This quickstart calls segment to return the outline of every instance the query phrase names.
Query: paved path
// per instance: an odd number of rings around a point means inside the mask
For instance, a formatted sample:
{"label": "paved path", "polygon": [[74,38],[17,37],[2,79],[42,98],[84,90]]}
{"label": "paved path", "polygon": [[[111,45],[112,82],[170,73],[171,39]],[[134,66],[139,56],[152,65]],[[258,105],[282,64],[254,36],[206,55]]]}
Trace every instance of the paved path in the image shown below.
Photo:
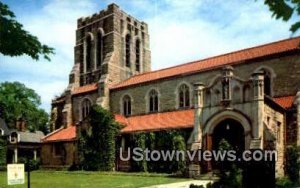
{"label": "paved path", "polygon": [[208,182],[212,182],[212,181],[206,180],[193,180],[189,181],[182,182],[167,184],[158,185],[147,187],[143,187],[146,188],[190,188],[188,187],[192,184],[197,185],[202,185],[206,186],[206,184],[210,183]]}

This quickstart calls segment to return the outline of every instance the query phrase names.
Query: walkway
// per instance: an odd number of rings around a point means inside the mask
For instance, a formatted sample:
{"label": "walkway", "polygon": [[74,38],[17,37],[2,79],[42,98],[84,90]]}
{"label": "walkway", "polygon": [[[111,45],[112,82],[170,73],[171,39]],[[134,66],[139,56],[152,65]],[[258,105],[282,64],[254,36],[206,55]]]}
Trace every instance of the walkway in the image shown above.
{"label": "walkway", "polygon": [[188,181],[176,183],[166,184],[158,185],[147,187],[142,187],[145,188],[189,188],[191,184],[192,184],[200,186],[201,185],[206,186],[206,184],[210,183],[208,182],[212,182],[214,181],[204,180],[191,180],[193,181]]}

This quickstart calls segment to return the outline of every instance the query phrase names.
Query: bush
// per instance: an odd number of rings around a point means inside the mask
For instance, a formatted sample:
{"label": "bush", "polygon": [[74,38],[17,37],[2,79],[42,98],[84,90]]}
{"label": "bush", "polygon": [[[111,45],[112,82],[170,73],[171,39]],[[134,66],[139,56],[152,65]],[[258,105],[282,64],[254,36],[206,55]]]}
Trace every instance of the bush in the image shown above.
{"label": "bush", "polygon": [[292,182],[288,177],[284,177],[282,178],[278,178],[276,181],[276,188],[291,188],[293,187],[293,183]]}
{"label": "bush", "polygon": [[115,142],[116,137],[119,133],[121,127],[114,119],[113,114],[98,105],[94,105],[91,110],[88,121],[90,125],[86,130],[81,130],[81,134],[79,137],[79,148],[80,160],[81,165],[84,170],[97,171],[97,170],[106,171],[110,171],[114,170],[115,164],[116,151]]}
{"label": "bush", "polygon": [[191,188],[206,188],[202,185],[198,186],[198,185],[191,184],[190,187]]}
{"label": "bush", "polygon": [[5,138],[6,137],[0,137],[0,167],[2,166],[6,166],[6,162],[7,148],[7,142]]}
{"label": "bush", "polygon": [[[39,169],[40,165],[40,161],[38,160],[36,160],[30,159],[29,162],[30,171],[37,170]],[[18,159],[18,163],[23,163],[25,166],[25,170],[28,171],[28,168],[27,159],[23,157],[21,157]]]}
{"label": "bush", "polygon": [[288,146],[286,149],[286,162],[285,169],[286,173],[289,178],[289,180],[293,182],[294,183],[298,183],[299,181],[299,161],[298,163],[299,155],[299,148],[298,150],[297,146]]}

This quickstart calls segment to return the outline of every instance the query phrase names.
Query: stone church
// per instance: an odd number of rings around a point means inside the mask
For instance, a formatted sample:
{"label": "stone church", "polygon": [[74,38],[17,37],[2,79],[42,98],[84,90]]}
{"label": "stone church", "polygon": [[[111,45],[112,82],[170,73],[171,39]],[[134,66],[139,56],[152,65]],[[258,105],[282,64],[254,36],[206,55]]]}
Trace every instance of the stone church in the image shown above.
{"label": "stone church", "polygon": [[[53,132],[43,138],[42,155],[42,165],[47,166],[69,166],[77,161],[76,144],[76,131],[81,125],[93,104],[97,104],[109,110],[114,114],[117,121],[125,126],[121,131],[122,144],[127,142],[128,135],[138,132],[150,132],[177,129],[184,129],[190,132],[190,137],[186,141],[187,147],[191,149],[200,148],[210,150],[214,149],[221,138],[225,138],[234,146],[240,149],[275,149],[278,153],[278,159],[276,163],[276,174],[282,176],[285,162],[284,152],[287,145],[294,144],[300,145],[300,75],[300,37],[292,38],[220,55],[159,70],[151,71],[151,54],[149,42],[148,24],[140,21],[121,10],[116,4],[110,4],[106,9],[87,17],[77,19],[76,40],[74,51],[75,62],[69,77],[69,84],[64,93],[52,101],[52,121],[51,128]],[[197,171],[199,164],[190,164],[190,169]]]}

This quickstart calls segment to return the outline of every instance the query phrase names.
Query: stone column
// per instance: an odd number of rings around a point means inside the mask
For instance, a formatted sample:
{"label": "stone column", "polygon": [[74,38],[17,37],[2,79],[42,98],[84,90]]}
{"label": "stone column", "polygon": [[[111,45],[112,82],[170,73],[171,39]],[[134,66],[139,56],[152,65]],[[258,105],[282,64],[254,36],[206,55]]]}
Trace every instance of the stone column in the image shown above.
{"label": "stone column", "polygon": [[35,162],[37,159],[37,151],[36,149],[33,151],[34,157]]}
{"label": "stone column", "polygon": [[16,163],[18,163],[18,149],[16,148],[14,148],[14,158],[13,162]]}
{"label": "stone column", "polygon": [[[204,98],[203,99],[204,91],[204,85],[201,83],[194,83],[194,108],[195,106],[194,115],[194,128],[192,133],[190,150],[192,151],[194,150],[198,150],[202,148],[202,124],[201,120]],[[192,177],[199,176],[201,171],[201,169],[199,161],[193,160],[194,161],[190,161],[189,168],[189,176]]]}
{"label": "stone column", "polygon": [[298,91],[295,99],[295,103],[297,111],[297,146],[300,146],[300,91]]}
{"label": "stone column", "polygon": [[254,116],[252,130],[253,138],[251,141],[250,145],[250,149],[263,149],[263,135],[264,127],[263,123],[264,117],[264,73],[260,71],[260,72],[253,73],[252,77],[253,79],[253,95],[254,93],[253,100],[252,110],[253,112],[253,118]]}
{"label": "stone column", "polygon": [[195,107],[194,114],[194,123],[193,140],[192,149],[201,149],[202,145],[202,117],[202,113],[204,101],[204,84],[202,83],[194,83],[194,90],[195,94],[194,101],[194,109]]}

